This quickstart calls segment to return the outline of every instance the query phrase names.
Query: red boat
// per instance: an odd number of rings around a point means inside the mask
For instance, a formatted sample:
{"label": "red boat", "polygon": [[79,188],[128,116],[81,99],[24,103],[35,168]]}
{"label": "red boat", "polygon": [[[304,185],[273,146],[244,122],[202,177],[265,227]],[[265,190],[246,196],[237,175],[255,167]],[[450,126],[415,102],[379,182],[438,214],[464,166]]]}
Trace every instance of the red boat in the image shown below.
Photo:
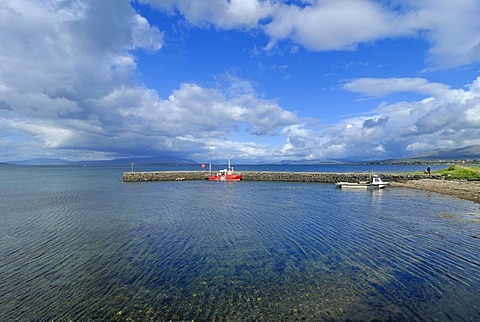
{"label": "red boat", "polygon": [[233,167],[230,166],[230,162],[229,160],[228,167],[229,168],[221,170],[215,174],[210,175],[208,178],[209,181],[239,181],[242,179],[243,175],[242,173],[238,173],[234,171]]}

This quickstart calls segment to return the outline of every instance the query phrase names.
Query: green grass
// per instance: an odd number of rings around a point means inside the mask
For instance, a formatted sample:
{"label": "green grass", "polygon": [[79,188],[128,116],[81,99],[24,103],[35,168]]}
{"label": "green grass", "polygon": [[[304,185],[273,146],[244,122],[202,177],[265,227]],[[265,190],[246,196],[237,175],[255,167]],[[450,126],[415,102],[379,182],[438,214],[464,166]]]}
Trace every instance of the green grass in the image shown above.
{"label": "green grass", "polygon": [[470,167],[454,165],[452,165],[447,168],[442,170],[439,170],[434,172],[435,174],[439,174],[444,176],[448,179],[480,179],[480,166]]}

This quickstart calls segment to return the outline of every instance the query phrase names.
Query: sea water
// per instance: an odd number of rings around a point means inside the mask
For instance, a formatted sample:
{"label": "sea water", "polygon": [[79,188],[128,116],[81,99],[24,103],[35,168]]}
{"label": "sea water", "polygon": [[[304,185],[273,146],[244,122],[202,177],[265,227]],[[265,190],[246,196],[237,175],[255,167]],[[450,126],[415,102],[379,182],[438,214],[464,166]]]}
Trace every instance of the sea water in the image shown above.
{"label": "sea water", "polygon": [[344,191],[331,184],[268,182],[220,182],[198,181],[122,183],[122,172],[131,169],[80,167],[4,167],[0,168],[0,321],[181,320],[263,321],[294,320],[479,320],[480,313],[480,204],[428,192],[391,187],[384,190]]}

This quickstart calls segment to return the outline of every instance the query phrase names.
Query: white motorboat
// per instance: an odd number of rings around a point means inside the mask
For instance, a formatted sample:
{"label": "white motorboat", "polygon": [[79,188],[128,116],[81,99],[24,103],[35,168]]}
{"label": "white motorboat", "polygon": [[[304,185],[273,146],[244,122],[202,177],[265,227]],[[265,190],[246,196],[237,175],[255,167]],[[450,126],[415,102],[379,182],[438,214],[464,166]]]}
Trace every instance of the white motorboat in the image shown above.
{"label": "white motorboat", "polygon": [[371,181],[361,182],[338,182],[334,184],[339,188],[356,189],[380,189],[385,188],[388,184],[389,186],[389,182],[385,182],[381,180],[381,178],[377,175],[372,175],[372,179]]}

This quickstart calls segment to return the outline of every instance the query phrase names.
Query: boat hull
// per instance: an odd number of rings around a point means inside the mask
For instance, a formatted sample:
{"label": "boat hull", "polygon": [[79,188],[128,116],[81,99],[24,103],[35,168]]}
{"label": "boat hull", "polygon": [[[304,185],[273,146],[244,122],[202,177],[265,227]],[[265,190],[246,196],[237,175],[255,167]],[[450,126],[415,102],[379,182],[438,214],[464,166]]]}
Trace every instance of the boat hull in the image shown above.
{"label": "boat hull", "polygon": [[379,176],[379,175],[374,174],[371,181],[351,182],[337,182],[336,185],[338,188],[349,189],[382,189],[389,185],[389,182],[383,182]]}
{"label": "boat hull", "polygon": [[242,178],[242,174],[237,174],[233,175],[213,175],[208,177],[208,180],[211,181],[240,181]]}
{"label": "boat hull", "polygon": [[362,183],[361,183],[341,182],[336,183],[337,188],[348,189],[381,189],[385,188],[388,184],[388,183],[377,184],[367,183],[368,184]]}

